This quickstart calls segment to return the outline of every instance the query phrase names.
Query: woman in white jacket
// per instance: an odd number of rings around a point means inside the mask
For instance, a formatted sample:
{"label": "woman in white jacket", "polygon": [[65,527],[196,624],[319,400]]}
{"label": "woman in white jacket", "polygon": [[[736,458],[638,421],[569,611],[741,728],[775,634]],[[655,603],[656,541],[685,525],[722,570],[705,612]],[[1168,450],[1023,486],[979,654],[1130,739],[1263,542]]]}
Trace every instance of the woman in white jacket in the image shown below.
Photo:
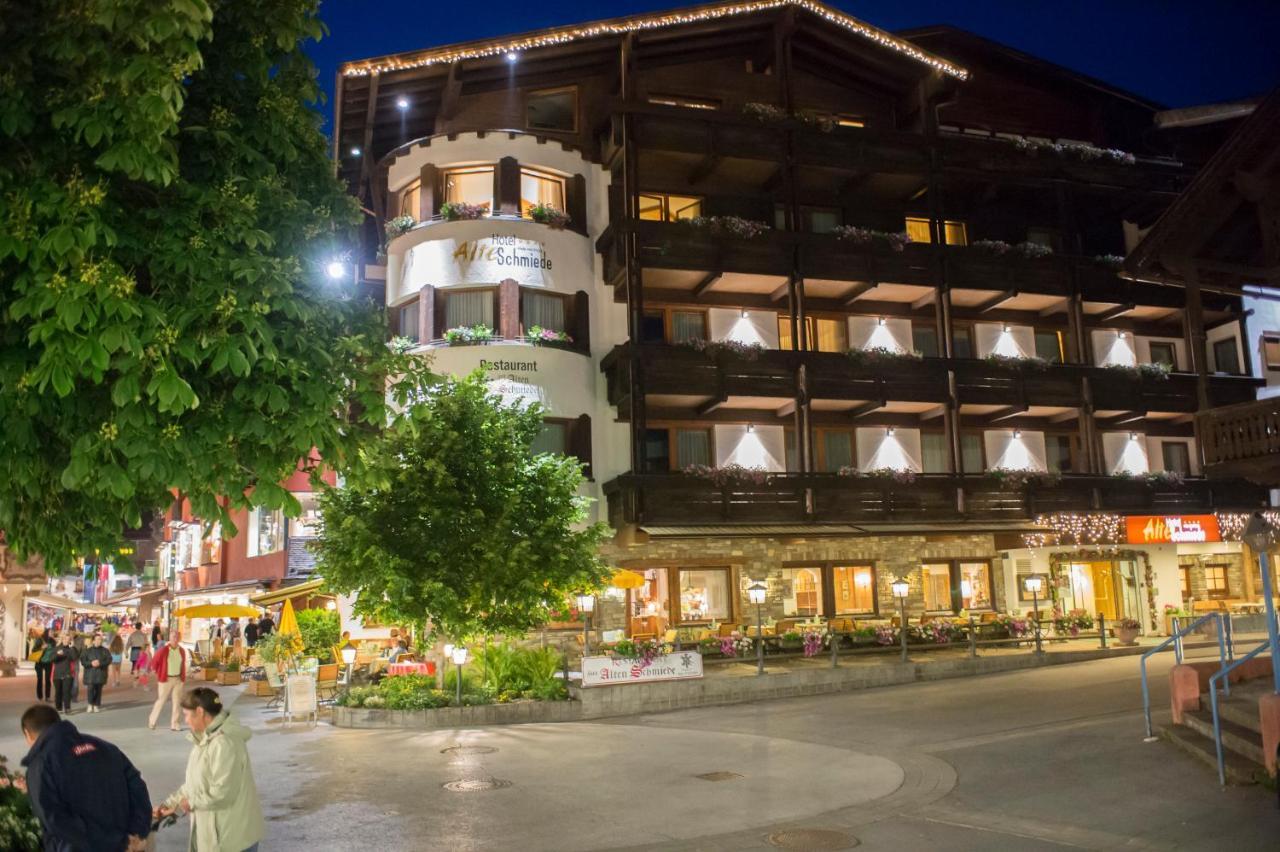
{"label": "woman in white jacket", "polygon": [[206,687],[197,687],[183,696],[182,705],[194,746],[187,763],[184,784],[154,811],[157,819],[176,812],[189,813],[192,821],[189,848],[193,852],[257,852],[265,827],[246,744],[252,733],[232,718],[215,691]]}

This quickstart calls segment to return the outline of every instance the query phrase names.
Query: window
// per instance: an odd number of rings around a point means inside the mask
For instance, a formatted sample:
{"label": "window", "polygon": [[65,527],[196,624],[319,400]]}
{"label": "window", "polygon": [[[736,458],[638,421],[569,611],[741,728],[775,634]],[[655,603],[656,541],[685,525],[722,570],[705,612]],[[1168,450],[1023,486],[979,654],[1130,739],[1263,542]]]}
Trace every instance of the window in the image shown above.
{"label": "window", "polygon": [[932,326],[922,325],[912,325],[912,341],[913,349],[925,357],[938,357],[940,353],[936,328]]}
{"label": "window", "polygon": [[463,203],[481,207],[486,213],[492,212],[494,188],[494,166],[479,166],[449,170],[444,173],[444,202]]}
{"label": "window", "polygon": [[854,439],[852,430],[820,429],[815,431],[817,456],[817,469],[821,472],[836,473],[842,468],[854,466]]}
{"label": "window", "polygon": [[796,442],[796,434],[793,428],[788,427],[784,429],[784,449],[786,470],[789,472],[798,472],[800,467]]}
{"label": "window", "polygon": [[558,294],[548,293],[524,288],[521,292],[521,319],[523,327],[526,332],[536,326],[541,328],[559,332],[567,331],[566,318],[566,298]]}
{"label": "window", "polygon": [[666,429],[647,429],[644,438],[643,455],[646,472],[664,472],[671,470],[670,447],[670,432]]}
{"label": "window", "polygon": [[1182,593],[1182,599],[1185,601],[1192,597],[1192,590],[1191,585],[1190,570],[1188,565],[1180,565],[1179,570]]}
{"label": "window", "polygon": [[1241,371],[1235,337],[1225,339],[1214,342],[1213,347],[1213,352],[1216,372],[1234,374],[1239,374]]}
{"label": "window", "polygon": [[962,463],[962,469],[964,473],[981,473],[984,469],[984,452],[982,435],[974,433],[965,433],[960,436]]}
{"label": "window", "polygon": [[301,506],[300,515],[296,518],[289,519],[289,528],[290,536],[296,538],[314,538],[318,536],[322,516],[320,509],[318,496],[311,492],[300,492],[294,494]]}
{"label": "window", "polygon": [[1052,363],[1064,363],[1064,348],[1063,333],[1055,331],[1042,331],[1038,330],[1034,332],[1035,350],[1037,357],[1044,359]]}
{"label": "window", "polygon": [[922,575],[925,604],[925,610],[933,612],[952,611],[951,580],[951,567],[949,563],[922,565]]}
{"label": "window", "polygon": [[1204,566],[1207,594],[1209,599],[1225,599],[1230,597],[1230,589],[1227,574],[1227,565],[1222,564]]}
{"label": "window", "polygon": [[841,224],[841,214],[839,208],[800,207],[800,216],[807,231],[818,234],[830,233]]}
{"label": "window", "polygon": [[875,570],[873,566],[836,566],[832,568],[832,580],[834,607],[836,615],[874,614],[877,610]]}
{"label": "window", "polygon": [[1073,441],[1070,435],[1046,435],[1046,464],[1048,471],[1056,473],[1070,473],[1074,471],[1073,460]]}
{"label": "window", "polygon": [[1176,473],[1186,476],[1191,475],[1190,453],[1188,444],[1180,441],[1163,441],[1161,446],[1163,467],[1165,471]]}
{"label": "window", "polygon": [[666,194],[640,193],[639,198],[639,218],[643,220],[674,222],[683,219],[690,219],[701,215],[701,199],[697,197],[682,196]]}
{"label": "window", "polygon": [[820,566],[783,569],[781,573],[781,584],[783,601],[783,613],[787,616],[802,616],[806,617],[818,615],[822,610],[822,584],[821,580],[822,570]]}
{"label": "window", "polygon": [[[929,243],[933,242],[929,219],[920,217],[906,217],[906,231],[913,242]],[[945,243],[949,245],[967,245],[967,235],[965,222],[946,220],[944,224]]]}
{"label": "window", "polygon": [[706,340],[708,336],[707,331],[707,313],[699,311],[672,310],[671,315],[671,342],[675,344],[686,343],[697,340]]}
{"label": "window", "polygon": [[1027,230],[1027,242],[1047,247],[1056,252],[1061,252],[1063,248],[1062,234],[1055,229],[1036,227],[1032,227]]}
{"label": "window", "polygon": [[678,469],[682,470],[692,465],[708,465],[712,464],[711,455],[711,434],[709,429],[675,429],[676,455],[676,465]]}
{"label": "window", "polygon": [[714,110],[720,106],[718,101],[708,99],[665,94],[653,94],[648,97],[649,103],[661,105],[695,109]]}
{"label": "window", "polygon": [[399,215],[404,216],[410,216],[416,220],[420,219],[421,181],[414,181],[402,191],[400,196]]}
{"label": "window", "polygon": [[969,327],[955,327],[952,334],[953,352],[953,356],[957,358],[969,358],[973,357],[973,351],[971,331]]}
{"label": "window", "polygon": [[419,310],[420,304],[417,298],[405,304],[401,305],[395,309],[395,327],[398,335],[415,343],[420,342],[421,338],[419,323]]}
{"label": "window", "polygon": [[922,469],[924,473],[949,473],[948,455],[945,434],[938,432],[921,432]]}
{"label": "window", "polygon": [[251,557],[277,552],[284,548],[284,518],[281,510],[268,510],[257,506],[250,513],[248,525],[249,537],[247,545],[247,555]]}
{"label": "window", "polygon": [[729,593],[729,570],[720,568],[706,569],[683,569],[678,569],[679,613],[681,623],[730,619],[732,612]]}
{"label": "window", "polygon": [[521,216],[528,218],[531,207],[538,205],[551,207],[562,212],[566,210],[564,178],[529,169],[521,169],[521,186],[520,191]]}
{"label": "window", "polygon": [[[812,317],[805,317],[805,328],[809,351],[843,353],[848,350],[847,323],[843,318],[836,319]],[[779,340],[779,347],[784,350],[792,348],[791,324],[789,315],[779,314],[778,320]]]}
{"label": "window", "polygon": [[640,331],[641,342],[648,343],[660,343],[666,341],[665,320],[665,312],[661,310],[646,310],[642,319]]}
{"label": "window", "polygon": [[629,626],[632,632],[659,632],[660,627],[664,628],[670,619],[668,604],[669,596],[669,572],[666,568],[640,570],[645,579],[645,585],[637,589],[628,592],[632,622]]}
{"label": "window", "polygon": [[1175,345],[1170,342],[1158,342],[1154,341],[1149,344],[1151,364],[1164,364],[1172,370],[1176,368],[1176,352]]}
{"label": "window", "polygon": [[990,564],[984,561],[978,562],[959,562],[961,602],[962,608],[966,610],[989,610],[994,608],[991,586],[991,571]]}
{"label": "window", "polygon": [[479,289],[454,292],[450,291],[444,294],[445,316],[445,329],[464,327],[484,326],[494,330],[494,310],[495,293],[494,289]]}
{"label": "window", "polygon": [[576,132],[577,100],[577,88],[571,86],[567,87],[529,92],[526,99],[526,125],[528,129],[568,132]]}
{"label": "window", "polygon": [[1273,333],[1269,332],[1262,335],[1262,348],[1263,358],[1265,365],[1268,370],[1280,370],[1280,333]]}
{"label": "window", "polygon": [[532,443],[530,449],[531,456],[546,453],[564,455],[568,455],[568,424],[563,421],[549,419],[544,421],[541,430]]}

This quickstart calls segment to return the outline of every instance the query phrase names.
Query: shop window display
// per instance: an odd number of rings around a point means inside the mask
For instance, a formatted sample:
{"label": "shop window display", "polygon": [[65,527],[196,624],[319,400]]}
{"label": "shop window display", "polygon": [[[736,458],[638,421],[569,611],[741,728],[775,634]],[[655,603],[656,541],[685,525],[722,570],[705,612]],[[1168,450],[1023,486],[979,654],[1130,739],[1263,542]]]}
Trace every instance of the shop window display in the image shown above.
{"label": "shop window display", "polygon": [[870,566],[835,566],[831,571],[836,615],[863,614],[874,614],[876,610],[876,597],[875,570]]}
{"label": "shop window display", "polygon": [[680,622],[700,622],[729,619],[731,614],[729,594],[729,579],[727,570],[719,569],[680,569],[678,573],[679,577]]}
{"label": "shop window display", "polygon": [[821,566],[782,569],[781,575],[781,586],[783,594],[783,615],[807,617],[819,614],[821,607],[822,589]]}

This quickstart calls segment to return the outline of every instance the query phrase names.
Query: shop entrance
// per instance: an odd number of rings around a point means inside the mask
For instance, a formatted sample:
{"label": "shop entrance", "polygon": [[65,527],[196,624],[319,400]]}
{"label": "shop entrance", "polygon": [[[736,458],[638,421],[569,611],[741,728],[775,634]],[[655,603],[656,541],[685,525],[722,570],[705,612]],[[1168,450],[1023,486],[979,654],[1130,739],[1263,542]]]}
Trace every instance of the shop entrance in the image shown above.
{"label": "shop entrance", "polygon": [[1090,613],[1102,615],[1110,622],[1123,617],[1140,618],[1137,566],[1135,560],[1127,559],[1070,562],[1070,579],[1068,609],[1082,609]]}

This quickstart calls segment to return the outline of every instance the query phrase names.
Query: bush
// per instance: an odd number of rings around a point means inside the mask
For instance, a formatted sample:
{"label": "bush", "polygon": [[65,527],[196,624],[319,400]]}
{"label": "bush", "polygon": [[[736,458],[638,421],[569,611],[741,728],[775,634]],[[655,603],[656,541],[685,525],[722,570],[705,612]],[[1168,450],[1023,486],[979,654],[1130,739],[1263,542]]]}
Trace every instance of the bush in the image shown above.
{"label": "bush", "polygon": [[303,645],[303,656],[314,656],[322,663],[338,662],[333,659],[332,648],[340,640],[340,621],[338,612],[324,609],[305,609],[297,611],[297,618]]}
{"label": "bush", "polygon": [[33,812],[25,786],[25,777],[9,773],[4,756],[0,756],[0,849],[16,852],[39,852],[43,847],[41,827]]}

